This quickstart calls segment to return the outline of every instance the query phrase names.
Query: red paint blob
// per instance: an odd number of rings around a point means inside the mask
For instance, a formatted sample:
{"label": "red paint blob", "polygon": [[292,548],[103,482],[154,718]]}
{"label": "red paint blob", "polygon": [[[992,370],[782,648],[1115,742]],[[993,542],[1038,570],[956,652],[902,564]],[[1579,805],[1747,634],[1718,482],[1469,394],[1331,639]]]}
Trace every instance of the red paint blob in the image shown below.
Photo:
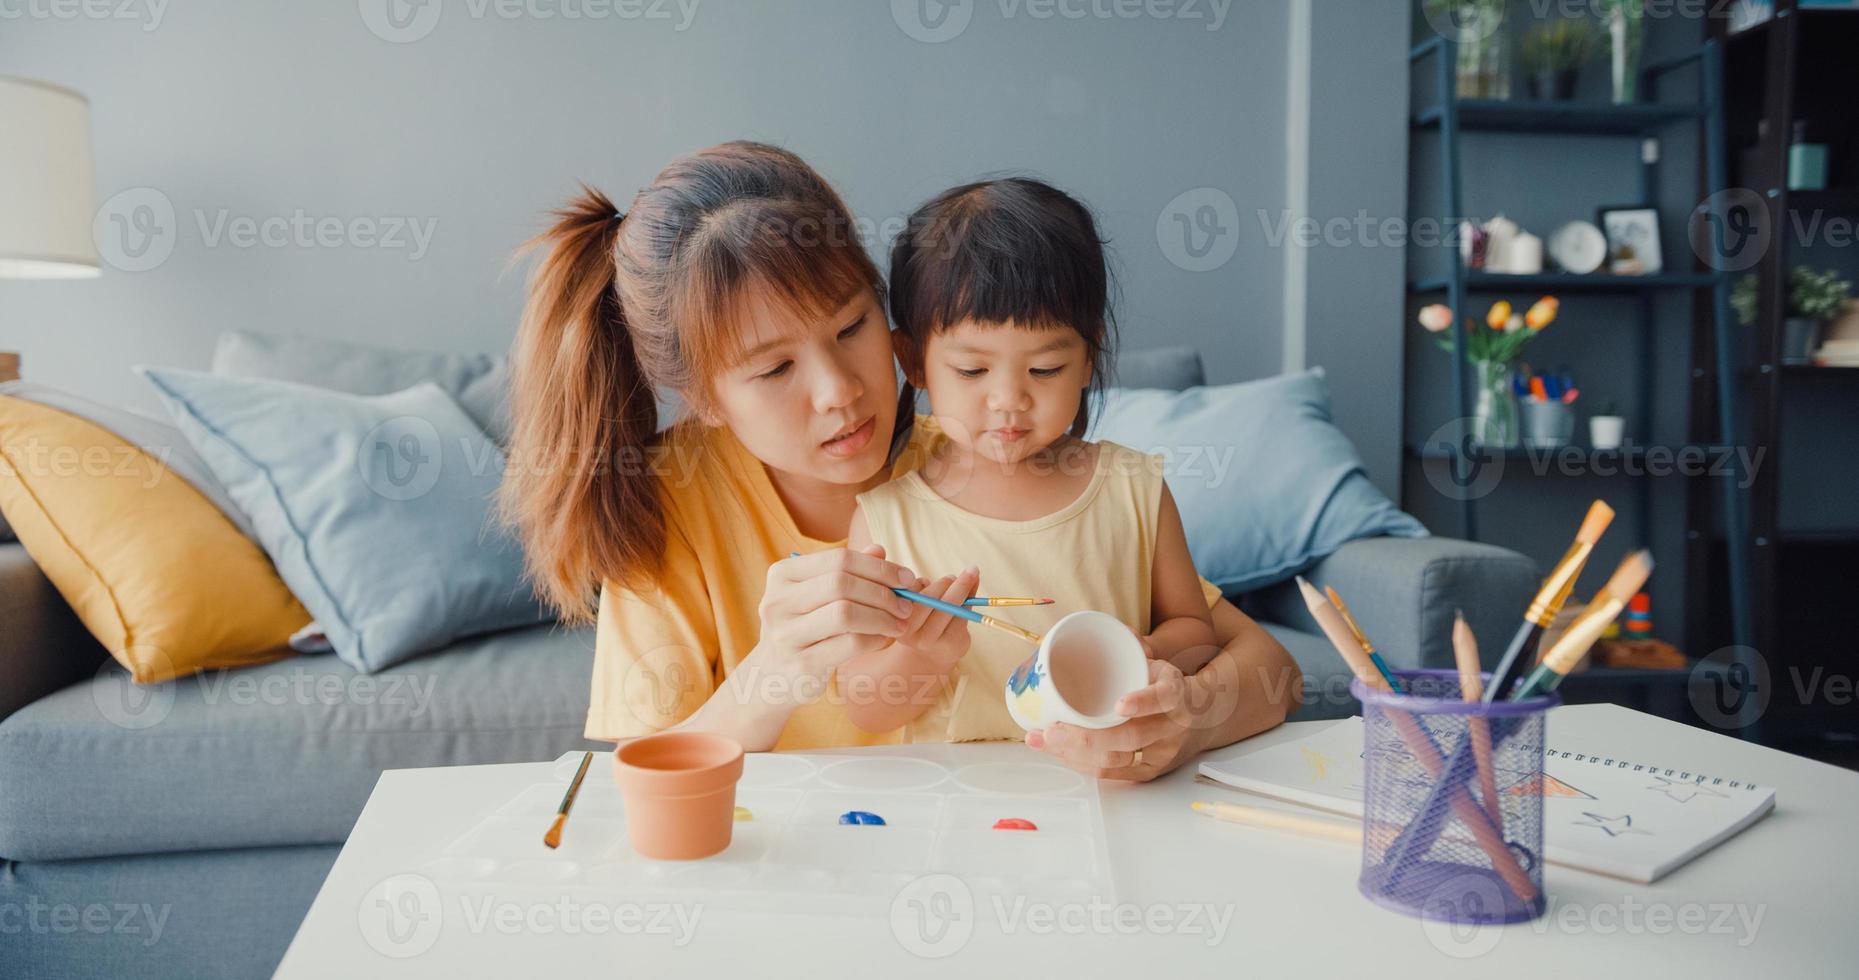
{"label": "red paint blob", "polygon": [[994,824],[992,829],[1001,830],[1023,830],[1030,831],[1039,829],[1030,821],[1019,818],[1004,818],[999,820]]}

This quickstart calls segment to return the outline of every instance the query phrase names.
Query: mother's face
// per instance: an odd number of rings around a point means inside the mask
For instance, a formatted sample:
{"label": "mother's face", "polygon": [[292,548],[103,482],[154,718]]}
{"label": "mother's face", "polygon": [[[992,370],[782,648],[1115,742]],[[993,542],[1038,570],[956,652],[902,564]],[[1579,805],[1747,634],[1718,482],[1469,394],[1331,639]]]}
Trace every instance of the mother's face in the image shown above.
{"label": "mother's face", "polygon": [[874,291],[864,289],[828,318],[803,323],[769,309],[748,319],[747,356],[714,380],[711,407],[705,421],[728,426],[753,456],[790,477],[843,486],[863,485],[877,476],[885,465],[896,415],[897,385],[887,319]]}

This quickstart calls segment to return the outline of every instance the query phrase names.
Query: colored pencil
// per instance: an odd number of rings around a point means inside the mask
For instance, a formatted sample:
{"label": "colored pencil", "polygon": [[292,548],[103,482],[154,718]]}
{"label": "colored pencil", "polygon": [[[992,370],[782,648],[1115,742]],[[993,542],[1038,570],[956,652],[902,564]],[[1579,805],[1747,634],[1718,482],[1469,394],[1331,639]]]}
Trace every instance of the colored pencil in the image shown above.
{"label": "colored pencil", "polygon": [[[1477,762],[1481,796],[1492,822],[1502,828],[1503,817],[1495,780],[1492,742],[1488,720],[1482,717],[1468,717],[1468,730]],[[1475,703],[1482,701],[1483,686],[1480,661],[1476,640],[1461,612],[1456,612],[1452,635],[1456,663],[1460,678],[1462,700]]]}
{"label": "colored pencil", "polygon": [[1276,810],[1232,804],[1195,801],[1190,805],[1193,810],[1215,819],[1256,827],[1296,833],[1359,845],[1362,835],[1360,825],[1332,820],[1314,819]]}
{"label": "colored pencil", "polygon": [[1387,683],[1390,689],[1398,693],[1404,693],[1404,688],[1364,632],[1338,593],[1332,587],[1325,585],[1324,593],[1340,615],[1357,643],[1367,655],[1372,663]]}
{"label": "colored pencil", "polygon": [[576,799],[592,760],[593,752],[585,752],[582,760],[558,808],[558,812],[544,838],[545,847],[556,849],[560,844],[565,822]]}
{"label": "colored pencil", "polygon": [[1553,621],[1563,606],[1595,545],[1613,519],[1614,512],[1604,501],[1596,500],[1592,504],[1571,546],[1544,580],[1524,615],[1524,621],[1492,674],[1492,681],[1483,694],[1485,702],[1492,703],[1504,699],[1516,680],[1530,665],[1544,631]]}

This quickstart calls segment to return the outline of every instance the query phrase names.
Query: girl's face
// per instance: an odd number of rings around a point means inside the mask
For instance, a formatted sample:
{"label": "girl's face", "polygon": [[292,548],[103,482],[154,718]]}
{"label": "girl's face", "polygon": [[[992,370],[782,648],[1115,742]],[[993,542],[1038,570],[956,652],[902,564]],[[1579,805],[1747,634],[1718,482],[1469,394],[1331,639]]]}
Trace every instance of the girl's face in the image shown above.
{"label": "girl's face", "polygon": [[703,419],[713,425],[727,425],[753,456],[789,477],[834,486],[857,486],[870,482],[885,466],[896,415],[897,385],[886,318],[873,290],[862,290],[839,311],[818,322],[800,323],[764,305],[761,314],[748,317],[747,355],[713,381],[710,406]]}
{"label": "girl's face", "polygon": [[1071,328],[1029,329],[1010,324],[963,321],[929,336],[924,352],[922,378],[917,381],[928,390],[931,406],[942,428],[955,443],[983,458],[1006,464],[1016,463],[1062,440],[1073,423],[1091,378],[1087,347],[1083,338]]}

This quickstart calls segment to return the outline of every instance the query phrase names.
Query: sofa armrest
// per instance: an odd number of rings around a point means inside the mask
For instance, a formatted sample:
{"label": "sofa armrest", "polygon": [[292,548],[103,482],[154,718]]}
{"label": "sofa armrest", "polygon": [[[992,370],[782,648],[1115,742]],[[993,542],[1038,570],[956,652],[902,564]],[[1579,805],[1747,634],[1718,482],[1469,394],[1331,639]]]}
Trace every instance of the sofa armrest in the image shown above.
{"label": "sofa armrest", "polygon": [[[1392,667],[1454,668],[1449,636],[1455,611],[1462,609],[1477,638],[1486,669],[1495,665],[1514,632],[1541,574],[1532,560],[1519,553],[1491,545],[1439,537],[1413,539],[1384,537],[1351,541],[1304,574],[1317,588],[1332,587],[1343,597],[1357,621]],[[1263,618],[1312,633],[1322,633],[1303,603],[1294,582],[1287,582],[1253,594],[1247,604]]]}
{"label": "sofa armrest", "polygon": [[4,720],[18,709],[94,673],[100,661],[107,655],[19,543],[0,544],[0,720]]}

